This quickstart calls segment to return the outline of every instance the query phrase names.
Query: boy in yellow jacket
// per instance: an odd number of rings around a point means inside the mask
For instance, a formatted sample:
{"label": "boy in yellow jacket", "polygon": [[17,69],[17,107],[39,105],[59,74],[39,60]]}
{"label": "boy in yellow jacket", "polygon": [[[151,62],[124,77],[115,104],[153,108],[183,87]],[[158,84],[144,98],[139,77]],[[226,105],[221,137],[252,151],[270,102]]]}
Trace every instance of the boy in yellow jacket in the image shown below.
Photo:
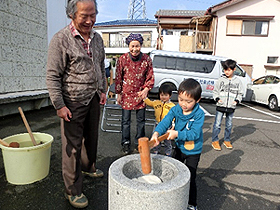
{"label": "boy in yellow jacket", "polygon": [[[153,107],[155,112],[155,117],[158,124],[167,114],[172,107],[176,105],[174,103],[170,101],[170,98],[172,94],[172,89],[169,84],[164,84],[160,86],[159,91],[160,100],[156,100],[152,101],[148,98],[145,98],[144,101],[146,104],[147,105]],[[171,140],[164,140],[165,154],[165,155],[170,156],[171,156],[172,148]],[[158,146],[154,148],[154,153],[156,154],[158,153],[160,149],[160,145],[158,145]]]}

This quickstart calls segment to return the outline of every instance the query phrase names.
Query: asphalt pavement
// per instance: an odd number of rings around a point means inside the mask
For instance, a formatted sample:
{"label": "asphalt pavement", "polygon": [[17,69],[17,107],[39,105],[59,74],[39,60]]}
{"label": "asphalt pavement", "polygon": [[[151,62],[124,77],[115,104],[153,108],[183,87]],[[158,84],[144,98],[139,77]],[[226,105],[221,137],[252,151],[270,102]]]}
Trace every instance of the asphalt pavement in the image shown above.
{"label": "asphalt pavement", "polygon": [[[244,120],[234,120],[232,136],[233,150],[229,150],[222,146],[222,151],[214,151],[211,146],[211,134],[214,118],[206,116],[204,126],[204,146],[198,170],[197,182],[198,194],[198,206],[200,210],[229,210],[248,209],[261,210],[265,209],[274,210],[280,210],[280,137],[279,124],[271,124],[259,122],[252,122]],[[52,143],[51,156],[50,171],[48,176],[42,180],[31,184],[23,185],[14,185],[7,182],[3,163],[2,154],[0,154],[0,210],[20,210],[24,209],[35,210],[64,210],[73,209],[63,195],[64,191],[64,186],[61,173],[61,149],[59,120],[54,109],[50,107],[38,110],[30,111],[25,113],[27,119],[33,132],[37,132],[48,133],[54,137],[54,142]],[[121,133],[104,132],[100,130],[99,137],[98,156],[97,167],[104,171],[105,177],[95,179],[84,177],[84,194],[89,198],[89,206],[85,209],[104,210],[108,210],[108,169],[113,162],[122,156],[120,143],[121,137]],[[16,114],[0,118],[0,138],[4,138],[11,135],[27,132],[21,119],[20,114]],[[146,134],[149,138],[152,132],[152,126],[146,126]],[[132,126],[132,138],[135,134],[135,120],[133,117]],[[147,117],[153,118],[153,113],[147,113]],[[224,132],[221,132],[221,139]]]}

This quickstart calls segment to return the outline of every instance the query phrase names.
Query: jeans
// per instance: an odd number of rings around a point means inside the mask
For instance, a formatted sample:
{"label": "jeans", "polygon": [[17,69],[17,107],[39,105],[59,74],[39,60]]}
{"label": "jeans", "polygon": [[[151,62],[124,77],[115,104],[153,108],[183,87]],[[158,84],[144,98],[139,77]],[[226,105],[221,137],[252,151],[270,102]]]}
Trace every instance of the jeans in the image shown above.
{"label": "jeans", "polygon": [[225,112],[227,113],[219,112],[221,111],[216,111],[216,115],[215,120],[213,127],[212,138],[212,142],[218,141],[219,140],[218,136],[220,132],[221,128],[221,124],[223,117],[224,113],[226,116],[225,123],[225,130],[224,137],[224,141],[230,141],[230,138],[232,127],[233,112],[231,113]]}
{"label": "jeans", "polygon": [[[164,151],[166,156],[171,156],[172,154],[171,155],[172,151],[172,145],[171,140],[164,139],[166,140],[163,141],[164,147]],[[153,153],[156,154],[158,154],[161,148],[161,143],[153,149]],[[155,128],[154,127],[152,134],[153,133],[155,132]],[[173,127],[171,126],[167,129],[171,129]],[[155,127],[158,125],[158,122],[156,122],[156,126]]]}
{"label": "jeans", "polygon": [[[172,150],[172,145],[171,140],[164,139],[166,140],[162,141],[164,142],[164,149],[165,155],[170,156],[171,156]],[[161,142],[159,145],[155,147],[154,152],[156,154],[158,154],[159,150],[160,152],[161,146]]]}
{"label": "jeans", "polygon": [[[122,109],[122,123],[121,121],[122,136],[121,145],[126,144],[132,145],[131,144],[130,132],[131,118],[131,110],[128,110]],[[145,136],[145,108],[143,109],[136,110],[136,119],[137,123],[135,140],[134,141],[135,147],[139,146],[138,145],[138,139]]]}

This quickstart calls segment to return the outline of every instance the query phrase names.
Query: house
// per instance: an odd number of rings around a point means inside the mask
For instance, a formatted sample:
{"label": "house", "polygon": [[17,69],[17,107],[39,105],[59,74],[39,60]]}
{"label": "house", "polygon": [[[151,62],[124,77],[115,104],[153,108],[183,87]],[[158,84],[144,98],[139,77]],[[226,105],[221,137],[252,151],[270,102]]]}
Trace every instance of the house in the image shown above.
{"label": "house", "polygon": [[157,28],[157,24],[156,20],[142,19],[125,19],[123,20],[117,20],[106,22],[96,23],[94,26],[94,30],[99,33],[100,33],[102,37],[104,42],[105,50],[106,55],[120,55],[124,53],[128,52],[128,47],[125,41],[126,37],[131,33],[138,33],[142,34],[144,41],[141,50],[144,53],[148,53],[154,49],[156,49],[157,39],[158,35]]}
{"label": "house", "polygon": [[145,53],[148,53],[154,49],[159,49],[175,51],[194,52],[212,54],[213,50],[213,30],[211,30],[212,16],[210,15],[204,15],[206,11],[188,10],[158,10],[155,15],[156,20],[142,19],[129,19],[119,20],[97,23],[94,26],[94,30],[101,34],[104,41],[105,51],[106,55],[116,55],[125,53],[128,49],[124,39],[131,33],[141,33],[145,39],[141,50]]}
{"label": "house", "polygon": [[156,12],[155,17],[158,23],[158,30],[160,35],[159,39],[160,41],[157,49],[167,50],[171,51],[192,52],[203,53],[208,54],[212,54],[213,50],[213,30],[211,30],[211,25],[212,15],[203,15],[207,12],[203,10],[160,10]]}
{"label": "house", "polygon": [[216,24],[215,35],[215,41],[213,53],[215,55],[230,57],[238,61],[251,76],[254,79],[267,74],[276,74],[280,75],[280,62],[279,58],[280,54],[280,42],[278,41],[280,36],[280,0],[229,0],[213,6],[208,9],[206,14],[214,16],[212,21]]}

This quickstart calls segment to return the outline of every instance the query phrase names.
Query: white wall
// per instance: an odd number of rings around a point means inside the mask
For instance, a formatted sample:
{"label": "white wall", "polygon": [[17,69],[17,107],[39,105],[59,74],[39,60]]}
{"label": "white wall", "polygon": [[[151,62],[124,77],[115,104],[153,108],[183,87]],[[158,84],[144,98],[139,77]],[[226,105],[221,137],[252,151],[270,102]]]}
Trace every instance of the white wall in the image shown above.
{"label": "white wall", "polygon": [[[233,6],[229,7],[217,12],[218,17],[217,40],[216,47],[216,51],[215,55],[230,57],[236,60],[241,64],[246,64],[253,65],[253,72],[252,77],[256,78],[260,76],[265,75],[266,72],[264,67],[267,63],[267,56],[279,56],[279,63],[280,61],[280,44],[279,40],[280,34],[280,2],[276,0],[251,0],[249,1],[244,1]],[[243,15],[266,16],[275,16],[273,20],[270,21],[268,37],[240,36],[226,36],[226,30],[227,22],[226,15]]]}
{"label": "white wall", "polygon": [[163,50],[172,51],[179,51],[180,43],[180,36],[168,35],[163,35]]}

